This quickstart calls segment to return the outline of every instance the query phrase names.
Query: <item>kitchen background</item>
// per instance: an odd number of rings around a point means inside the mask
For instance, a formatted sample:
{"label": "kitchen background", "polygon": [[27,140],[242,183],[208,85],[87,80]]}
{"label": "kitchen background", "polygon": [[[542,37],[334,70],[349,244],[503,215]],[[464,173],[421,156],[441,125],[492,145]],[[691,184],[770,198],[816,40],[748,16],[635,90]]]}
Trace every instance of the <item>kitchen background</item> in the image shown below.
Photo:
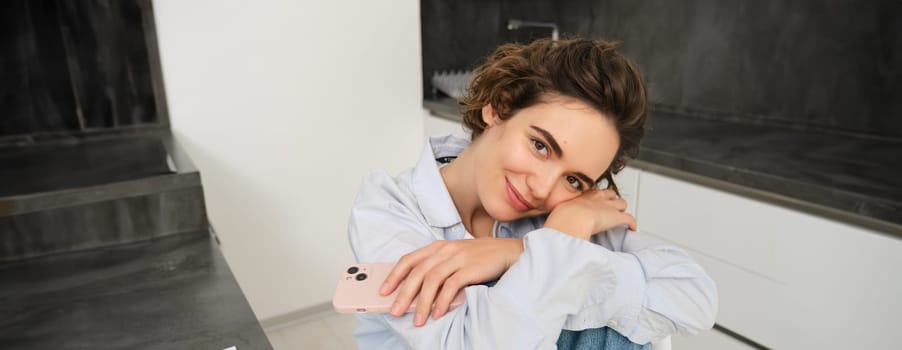
{"label": "kitchen background", "polygon": [[[0,195],[0,236],[8,262],[60,252],[46,247],[11,249],[30,231],[18,222],[41,222],[16,204],[43,205],[29,194],[174,175],[182,182],[149,195],[150,221],[179,214],[189,219],[153,231],[127,234],[136,240],[211,227],[225,262],[225,287],[247,302],[233,314],[256,318],[266,331],[327,313],[338,270],[352,260],[346,236],[347,217],[360,179],[373,168],[395,173],[412,166],[428,133],[456,131],[454,102],[432,86],[434,73],[472,68],[499,43],[550,36],[547,28],[508,29],[509,19],[554,23],[562,35],[615,39],[645,72],[652,106],[649,136],[639,162],[620,176],[642,229],[689,249],[718,281],[722,299],[717,330],[693,339],[674,338],[674,349],[896,347],[902,340],[894,331],[902,306],[893,301],[902,289],[893,267],[902,262],[902,167],[902,20],[902,4],[896,1],[765,1],[757,2],[687,1],[417,1],[367,2],[159,0],[155,1],[6,1],[0,7],[4,32],[18,34],[0,40],[2,79],[0,86],[0,176],[6,184]],[[81,158],[75,153],[40,151],[47,145],[81,145],[88,150],[114,150],[100,158]],[[98,168],[133,160],[127,171],[78,176],[78,167]],[[96,190],[85,206],[122,205],[128,199],[98,199]],[[0,328],[0,345],[19,339],[7,335],[21,331],[12,324]],[[1,288],[0,301],[19,302],[16,288]],[[134,204],[134,210],[109,214],[121,222],[147,208]],[[17,277],[15,261],[0,270]],[[292,341],[269,339],[277,348]],[[89,247],[110,247],[102,238]],[[59,221],[55,230],[66,231],[67,221]],[[85,233],[97,229],[80,222]],[[113,143],[85,142],[96,138]]]}
{"label": "kitchen background", "polygon": [[902,73],[898,65],[902,52],[902,6],[892,1],[859,2],[850,0],[785,2],[781,1],[740,2],[694,1],[676,4],[658,1],[592,1],[584,0],[476,1],[422,1],[423,89],[425,98],[433,97],[430,76],[437,70],[472,68],[499,43],[528,39],[537,33],[549,36],[550,30],[531,30],[527,33],[506,28],[509,18],[556,23],[561,33],[620,41],[624,52],[641,66],[647,80],[650,99],[655,108],[680,111],[689,114],[742,121],[768,121],[799,127],[825,129],[896,138],[902,137],[902,119],[892,117],[902,114]]}

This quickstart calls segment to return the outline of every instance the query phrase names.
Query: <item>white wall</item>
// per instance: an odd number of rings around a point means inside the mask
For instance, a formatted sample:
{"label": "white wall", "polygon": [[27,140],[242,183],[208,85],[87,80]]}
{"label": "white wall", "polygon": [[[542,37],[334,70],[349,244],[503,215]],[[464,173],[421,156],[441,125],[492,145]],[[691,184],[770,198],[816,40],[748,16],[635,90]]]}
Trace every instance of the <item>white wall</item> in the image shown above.
{"label": "white wall", "polygon": [[424,127],[425,135],[429,136],[446,135],[451,134],[461,138],[469,139],[470,135],[470,132],[464,128],[461,122],[453,121],[427,113],[424,119]]}
{"label": "white wall", "polygon": [[210,219],[221,239],[224,254],[258,318],[266,319],[329,301],[341,266],[352,261],[346,235],[347,217],[361,177],[375,167],[397,172],[413,165],[424,139],[421,97],[419,1],[287,1],[157,0],[153,3],[172,129],[201,172]]}

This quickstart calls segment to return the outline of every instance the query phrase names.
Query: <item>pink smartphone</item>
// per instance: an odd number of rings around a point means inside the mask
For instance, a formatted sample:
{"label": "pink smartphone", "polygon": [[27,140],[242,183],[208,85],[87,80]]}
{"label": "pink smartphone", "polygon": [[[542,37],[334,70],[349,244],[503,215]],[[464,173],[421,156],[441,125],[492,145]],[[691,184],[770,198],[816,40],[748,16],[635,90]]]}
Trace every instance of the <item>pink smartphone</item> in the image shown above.
{"label": "pink smartphone", "polygon": [[[342,313],[388,313],[397,295],[398,290],[387,296],[381,296],[378,290],[396,263],[369,263],[367,264],[355,264],[347,266],[343,271],[337,285],[333,300],[333,306],[336,311]],[[451,303],[451,308],[461,305],[467,300],[462,289]],[[406,312],[414,312],[416,305],[415,298]]]}

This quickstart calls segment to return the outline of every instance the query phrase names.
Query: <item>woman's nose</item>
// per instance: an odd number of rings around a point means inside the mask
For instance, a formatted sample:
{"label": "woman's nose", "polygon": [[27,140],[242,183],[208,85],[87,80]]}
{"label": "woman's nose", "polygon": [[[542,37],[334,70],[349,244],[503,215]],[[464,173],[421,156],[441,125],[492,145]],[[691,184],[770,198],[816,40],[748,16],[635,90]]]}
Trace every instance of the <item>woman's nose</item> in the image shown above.
{"label": "woman's nose", "polygon": [[527,182],[527,183],[532,195],[535,199],[544,201],[550,194],[559,176],[553,171],[546,169],[547,170],[534,172]]}

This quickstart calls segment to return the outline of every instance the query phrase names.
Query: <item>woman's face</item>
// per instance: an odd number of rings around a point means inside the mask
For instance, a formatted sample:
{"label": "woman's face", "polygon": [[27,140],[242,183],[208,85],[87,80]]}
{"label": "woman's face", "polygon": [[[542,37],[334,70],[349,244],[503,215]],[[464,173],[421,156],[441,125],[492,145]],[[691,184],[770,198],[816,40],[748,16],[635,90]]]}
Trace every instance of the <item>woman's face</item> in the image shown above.
{"label": "woman's face", "polygon": [[501,122],[490,106],[483,107],[483,118],[489,126],[474,143],[477,168],[475,172],[477,192],[480,201],[489,216],[499,221],[507,221],[550,212],[557,205],[595,187],[595,182],[606,170],[615,156],[619,143],[619,137],[610,120],[581,100],[550,94],[545,96],[544,102],[519,111],[507,120]]}

